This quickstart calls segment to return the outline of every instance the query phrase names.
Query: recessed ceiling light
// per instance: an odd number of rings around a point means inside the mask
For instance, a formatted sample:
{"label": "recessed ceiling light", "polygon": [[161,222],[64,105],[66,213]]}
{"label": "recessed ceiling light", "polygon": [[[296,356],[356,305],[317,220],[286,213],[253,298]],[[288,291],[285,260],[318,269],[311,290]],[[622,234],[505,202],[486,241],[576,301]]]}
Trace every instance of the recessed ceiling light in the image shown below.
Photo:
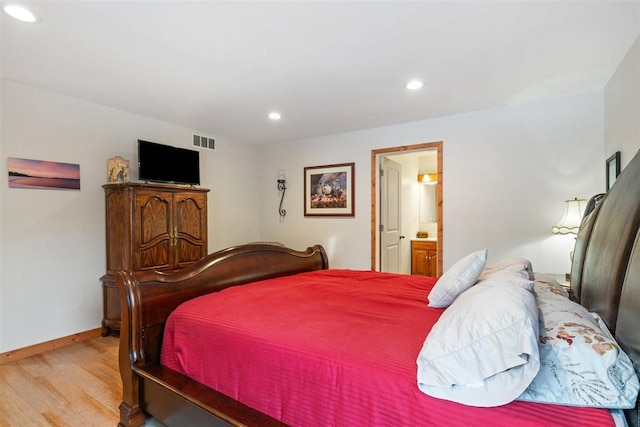
{"label": "recessed ceiling light", "polygon": [[41,21],[40,17],[36,14],[23,6],[12,4],[4,6],[4,11],[9,15],[14,18],[24,22],[31,23],[36,23]]}
{"label": "recessed ceiling light", "polygon": [[416,90],[421,88],[424,86],[423,82],[422,82],[418,80],[413,80],[409,82],[408,82],[405,87],[410,90]]}
{"label": "recessed ceiling light", "polygon": [[272,120],[280,120],[281,118],[281,114],[277,112],[272,112],[267,116]]}

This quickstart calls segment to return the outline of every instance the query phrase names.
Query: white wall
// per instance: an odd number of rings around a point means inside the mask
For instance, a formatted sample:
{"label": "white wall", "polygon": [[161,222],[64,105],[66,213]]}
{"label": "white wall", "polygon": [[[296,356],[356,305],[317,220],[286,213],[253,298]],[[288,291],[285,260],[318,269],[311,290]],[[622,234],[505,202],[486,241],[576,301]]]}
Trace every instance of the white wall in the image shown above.
{"label": "white wall", "polygon": [[[552,236],[550,229],[563,215],[563,200],[576,196],[585,198],[604,189],[604,158],[620,149],[624,167],[640,147],[640,43],[637,39],[604,91],[593,92],[541,102],[282,144],[259,147],[218,138],[216,152],[201,152],[202,186],[212,189],[209,195],[209,252],[252,240],[275,240],[300,249],[317,242],[327,247],[332,267],[370,269],[371,210],[370,155],[372,149],[444,140],[444,268],[474,249],[488,246],[490,262],[509,256],[523,256],[532,260],[535,270],[554,273],[568,272],[572,237]],[[75,99],[1,80],[0,159],[0,353],[98,327],[102,318],[102,297],[99,278],[104,272],[104,206],[102,186],[106,179],[106,160],[116,154],[130,159],[135,178],[136,140],[142,138],[178,146],[188,146],[192,130]],[[356,218],[304,218],[303,213],[303,167],[356,161]],[[20,157],[81,164],[81,191],[69,191],[8,189],[6,157]],[[279,223],[276,178],[278,169],[287,169],[286,220]]]}
{"label": "white wall", "polygon": [[628,164],[640,148],[640,37],[638,37],[608,83],[605,90],[605,156],[608,157],[617,151],[621,151],[621,169]]}
{"label": "white wall", "polygon": [[[118,155],[131,160],[132,180],[137,178],[137,138],[189,148],[192,130],[3,80],[2,85],[2,132],[0,177],[0,353],[99,327],[102,319],[102,298],[100,278],[105,273],[105,237],[103,185],[106,181],[106,163],[108,158]],[[255,147],[218,138],[216,151],[201,151],[202,187],[210,188],[208,225],[209,251],[253,240],[259,235],[258,159]],[[80,164],[81,191],[66,191],[8,188],[6,157],[14,157]]]}
{"label": "white wall", "polygon": [[[370,155],[372,149],[443,140],[444,166],[444,269],[471,251],[485,247],[489,249],[490,262],[509,256],[522,256],[531,259],[537,271],[553,273],[570,272],[569,253],[575,243],[572,237],[552,235],[551,228],[564,214],[564,200],[575,196],[587,198],[603,189],[604,180],[603,141],[603,93],[598,91],[541,102],[482,111],[473,113],[306,140],[260,148],[262,184],[261,227],[263,239],[279,241],[298,249],[316,243],[322,243],[328,251],[332,268],[370,269],[371,211]],[[339,163],[356,162],[356,218],[323,218],[303,216],[303,167]],[[277,169],[288,169],[287,193],[284,206],[288,213],[284,222],[278,222],[275,181]]]}
{"label": "white wall", "polygon": [[[563,200],[574,196],[587,197],[604,188],[603,117],[603,93],[595,92],[541,102],[271,146],[254,146],[218,138],[216,152],[201,152],[202,185],[213,190],[209,194],[209,252],[246,241],[275,240],[299,249],[318,242],[327,247],[332,267],[370,269],[371,209],[370,157],[371,149],[444,140],[444,260],[445,268],[470,251],[487,246],[490,251],[490,261],[509,256],[524,256],[532,260],[537,271],[568,273],[572,238],[551,235],[550,228],[563,215]],[[135,165],[137,138],[188,147],[192,130],[2,80],[2,135],[0,174],[0,353],[98,327],[102,318],[102,297],[99,278],[105,271],[103,185],[106,179],[106,159],[119,154]],[[303,167],[355,161],[356,197],[355,218],[307,218],[303,216]],[[81,191],[27,190],[8,189],[6,163],[7,156],[77,163],[81,166]],[[279,223],[276,178],[278,169],[287,169],[286,219]]]}

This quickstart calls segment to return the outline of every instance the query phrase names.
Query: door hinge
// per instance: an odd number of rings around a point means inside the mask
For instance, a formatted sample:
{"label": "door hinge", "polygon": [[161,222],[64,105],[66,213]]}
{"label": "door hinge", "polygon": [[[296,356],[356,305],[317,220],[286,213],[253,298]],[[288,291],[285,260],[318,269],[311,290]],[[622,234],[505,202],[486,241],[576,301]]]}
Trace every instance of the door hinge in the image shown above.
{"label": "door hinge", "polygon": [[379,171],[379,176],[382,177],[384,176],[384,171],[385,170],[381,169]]}
{"label": "door hinge", "polygon": [[381,223],[379,226],[379,231],[382,232],[384,231],[384,227]]}

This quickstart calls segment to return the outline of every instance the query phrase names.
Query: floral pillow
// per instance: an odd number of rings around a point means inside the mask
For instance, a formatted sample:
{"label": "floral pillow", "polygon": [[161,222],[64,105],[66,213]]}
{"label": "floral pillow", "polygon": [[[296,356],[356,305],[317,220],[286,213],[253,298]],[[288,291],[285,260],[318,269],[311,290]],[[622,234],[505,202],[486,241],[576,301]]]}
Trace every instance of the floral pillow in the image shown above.
{"label": "floral pillow", "polygon": [[536,292],[549,292],[569,299],[569,294],[566,289],[562,286],[553,278],[543,274],[535,273],[536,287]]}
{"label": "floral pillow", "polygon": [[517,399],[521,400],[564,405],[624,409],[635,407],[640,384],[630,359],[620,348],[605,326],[583,307],[550,289],[548,283],[536,282],[533,287],[539,312],[539,344],[540,370],[527,389]]}

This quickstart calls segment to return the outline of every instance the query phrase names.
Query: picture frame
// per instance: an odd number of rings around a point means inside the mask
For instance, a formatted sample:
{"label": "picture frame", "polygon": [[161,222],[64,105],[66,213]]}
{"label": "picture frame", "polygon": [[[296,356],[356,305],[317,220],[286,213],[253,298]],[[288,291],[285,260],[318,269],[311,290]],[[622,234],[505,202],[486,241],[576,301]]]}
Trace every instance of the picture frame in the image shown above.
{"label": "picture frame", "polygon": [[308,167],[304,167],[304,216],[316,216],[351,217],[355,216],[355,190],[354,177],[355,163],[348,163]]}
{"label": "picture frame", "polygon": [[80,190],[80,165],[78,164],[20,158],[16,158],[8,157],[7,163],[8,171],[8,180],[9,188],[28,189],[78,190]]}
{"label": "picture frame", "polygon": [[108,183],[124,183],[129,182],[129,160],[123,158],[116,155],[115,157],[108,159],[107,166],[107,175]]}
{"label": "picture frame", "polygon": [[611,156],[606,160],[606,188],[607,192],[610,189],[620,173],[620,151],[617,151]]}

